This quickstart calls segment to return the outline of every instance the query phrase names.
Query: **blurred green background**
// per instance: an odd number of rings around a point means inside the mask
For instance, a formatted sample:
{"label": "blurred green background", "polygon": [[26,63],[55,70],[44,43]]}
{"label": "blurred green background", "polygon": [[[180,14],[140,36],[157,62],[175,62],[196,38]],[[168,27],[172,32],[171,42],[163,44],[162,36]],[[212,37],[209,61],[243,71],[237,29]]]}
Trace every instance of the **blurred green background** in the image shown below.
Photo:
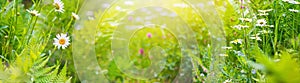
{"label": "blurred green background", "polygon": [[[134,6],[127,7],[126,5],[135,5],[137,1],[125,0],[113,5],[106,3],[98,5],[107,9],[104,15],[100,15],[103,11],[91,11],[78,15],[89,19],[84,22],[84,27],[92,27],[97,26],[95,41],[85,41],[88,42],[94,42],[98,62],[106,78],[111,82],[139,83],[154,82],[158,82],[167,83],[172,82],[178,73],[182,57],[180,43],[174,33],[170,30],[164,29],[166,26],[162,24],[151,26],[153,22],[161,23],[162,18],[171,18],[180,17],[184,22],[195,34],[189,36],[196,38],[198,51],[194,53],[191,62],[194,63],[193,68],[193,82],[198,83],[209,81],[208,75],[214,73],[211,69],[212,56],[217,56],[225,59],[218,69],[222,71],[215,77],[219,79],[212,82],[235,83],[254,83],[258,82],[277,83],[300,83],[300,53],[300,34],[299,13],[300,7],[299,0],[292,0],[288,1],[284,0],[214,0],[214,5],[216,10],[222,21],[226,40],[226,46],[219,50],[226,50],[226,53],[218,55],[213,55],[212,39],[215,34],[211,34],[208,27],[205,23],[205,19],[198,15],[193,6],[202,6],[201,3],[181,3],[169,2],[175,11],[168,12],[160,8],[147,8],[141,9],[131,15],[126,9]],[[69,82],[76,83],[80,81],[73,63],[72,48],[72,44],[66,48],[67,49],[58,49],[52,44],[56,35],[62,33],[67,33],[70,37],[72,42],[72,35],[74,30],[80,30],[74,25],[77,20],[72,17],[72,12],[78,13],[83,5],[84,0],[61,0],[64,4],[64,13],[59,13],[54,11],[53,0],[1,0],[0,3],[0,59],[0,83],[15,82]],[[145,68],[151,65],[152,58],[148,52],[155,46],[160,46],[164,51],[166,58],[166,64],[161,72],[150,79],[144,80],[133,78],[120,71],[120,70],[111,56],[111,43],[114,32],[119,25],[131,25],[129,24],[119,24],[126,19],[126,22],[134,21],[131,27],[142,28],[131,37],[129,44],[130,53],[128,54],[133,63],[139,68]],[[27,10],[36,10],[42,15],[38,16],[32,16]],[[260,24],[259,19],[265,19],[266,25],[262,27],[256,25]],[[175,24],[171,29],[176,29]],[[168,20],[177,22],[176,20]],[[176,1],[181,2],[181,0]]]}

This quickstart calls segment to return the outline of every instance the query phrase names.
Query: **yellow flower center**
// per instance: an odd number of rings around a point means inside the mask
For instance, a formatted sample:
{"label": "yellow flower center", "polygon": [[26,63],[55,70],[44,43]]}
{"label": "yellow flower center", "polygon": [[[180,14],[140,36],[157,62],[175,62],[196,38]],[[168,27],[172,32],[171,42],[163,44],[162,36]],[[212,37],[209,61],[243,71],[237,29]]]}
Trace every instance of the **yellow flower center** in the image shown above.
{"label": "yellow flower center", "polygon": [[66,40],[64,39],[60,39],[59,42],[59,44],[64,45],[66,42]]}
{"label": "yellow flower center", "polygon": [[54,4],[54,5],[57,10],[59,10],[60,9],[60,5],[57,3]]}
{"label": "yellow flower center", "polygon": [[260,22],[261,25],[265,24],[263,23],[265,22]]}

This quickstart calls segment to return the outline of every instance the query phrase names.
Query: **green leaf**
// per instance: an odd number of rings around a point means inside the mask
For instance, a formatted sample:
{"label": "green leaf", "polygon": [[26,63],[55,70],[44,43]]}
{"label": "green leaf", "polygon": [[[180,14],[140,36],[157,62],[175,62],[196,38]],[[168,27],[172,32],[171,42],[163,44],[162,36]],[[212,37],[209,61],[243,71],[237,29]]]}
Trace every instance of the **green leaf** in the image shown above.
{"label": "green leaf", "polygon": [[9,27],[7,26],[0,26],[0,30],[3,29],[5,29]]}

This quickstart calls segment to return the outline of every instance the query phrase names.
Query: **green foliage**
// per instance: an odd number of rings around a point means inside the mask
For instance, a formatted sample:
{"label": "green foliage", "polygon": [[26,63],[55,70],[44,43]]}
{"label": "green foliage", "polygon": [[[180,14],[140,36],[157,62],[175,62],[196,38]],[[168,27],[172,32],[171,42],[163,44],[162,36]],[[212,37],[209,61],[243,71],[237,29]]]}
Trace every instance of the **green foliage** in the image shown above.
{"label": "green foliage", "polygon": [[[21,82],[34,83],[34,82],[38,83],[53,82],[57,83],[58,82],[65,82],[70,81],[69,77],[66,76],[66,65],[67,67],[66,63],[61,70],[60,69],[59,69],[60,65],[54,65],[49,67],[47,66],[46,65],[49,60],[49,58],[52,56],[40,56],[35,59],[28,57],[30,56],[25,55],[21,55],[17,57],[15,62],[11,63],[8,67],[2,68],[0,72],[1,73],[0,77],[0,81],[5,82]],[[1,66],[3,67],[2,63]],[[59,70],[61,71],[59,73]]]}
{"label": "green foliage", "polygon": [[[255,55],[257,63],[251,63],[251,65],[255,68],[259,69],[265,72],[266,72],[267,78],[266,76],[266,80],[261,80],[258,82],[276,83],[295,83],[300,82],[300,66],[293,56],[287,52],[281,52],[280,57],[279,59],[274,59],[269,57],[263,53],[262,52],[259,48],[256,48],[253,52],[256,56]],[[256,64],[260,64],[262,66],[260,66]]]}
{"label": "green foliage", "polygon": [[[198,83],[208,81],[207,75],[212,72],[210,65],[212,60],[211,56],[216,56],[225,58],[225,62],[220,64],[221,74],[218,79],[218,82],[259,83],[263,82],[272,83],[300,83],[300,26],[299,13],[288,11],[292,9],[300,10],[300,4],[293,4],[279,0],[214,0],[214,5],[224,25],[223,28],[225,33],[226,43],[228,48],[219,50],[226,50],[226,54],[214,55],[211,45],[213,34],[210,33],[202,17],[195,13],[191,7],[184,8],[183,10],[188,12],[182,12],[182,8],[174,8],[174,12],[176,12],[196,34],[190,36],[195,37],[198,45],[193,47],[198,47],[197,52],[190,52],[197,56],[192,56],[194,82]],[[72,11],[77,14],[84,0],[62,0],[65,5],[65,13],[58,13],[54,11],[52,0],[0,0],[0,83],[15,82],[41,83],[52,82],[79,82],[73,63],[72,56],[72,45],[65,49],[58,49],[53,46],[53,39],[58,34],[67,32],[70,37],[75,29],[74,24],[74,20],[71,15]],[[163,24],[155,26],[146,26],[146,21],[138,21],[138,24],[144,27],[135,33],[130,40],[129,45],[130,54],[128,54],[133,63],[139,68],[145,68],[151,65],[151,60],[150,53],[152,47],[159,46],[163,48],[167,56],[166,63],[162,72],[158,74],[155,78],[147,80],[136,79],[129,76],[120,70],[111,56],[113,52],[111,48],[112,37],[114,33],[121,33],[115,31],[123,19],[130,19],[123,2],[116,5],[112,5],[108,11],[107,9],[104,16],[102,12],[93,13],[93,11],[83,12],[85,16],[87,12],[89,20],[85,22],[84,27],[93,27],[97,26],[95,41],[89,41],[94,43],[98,61],[102,71],[111,82],[123,82],[127,83],[136,82],[171,82],[178,73],[182,56],[179,42],[172,32],[162,29]],[[265,19],[269,26],[259,27],[256,25],[258,19]],[[32,16],[26,10],[36,10],[42,15],[39,17]],[[151,16],[147,12],[152,12],[151,9],[146,11],[137,13],[141,16]],[[267,15],[259,15],[261,10],[270,10]],[[241,21],[241,18],[250,18],[251,22]],[[235,44],[231,42],[239,39],[242,43]],[[236,25],[248,26],[245,28],[236,28]],[[139,49],[143,49],[145,54],[139,54]],[[253,39],[256,34],[262,40]],[[147,37],[147,33],[152,33],[151,39]],[[164,14],[164,10],[153,14]],[[117,7],[124,8],[124,11],[119,11]],[[133,17],[132,20],[138,20],[138,18]],[[262,31],[271,31],[266,34]],[[168,1],[173,5],[175,2]],[[160,21],[160,19],[151,19],[153,20]],[[190,3],[194,5],[199,3]],[[128,7],[129,9],[135,7]],[[24,1],[30,1],[25,3]],[[83,34],[89,34],[85,32]]]}

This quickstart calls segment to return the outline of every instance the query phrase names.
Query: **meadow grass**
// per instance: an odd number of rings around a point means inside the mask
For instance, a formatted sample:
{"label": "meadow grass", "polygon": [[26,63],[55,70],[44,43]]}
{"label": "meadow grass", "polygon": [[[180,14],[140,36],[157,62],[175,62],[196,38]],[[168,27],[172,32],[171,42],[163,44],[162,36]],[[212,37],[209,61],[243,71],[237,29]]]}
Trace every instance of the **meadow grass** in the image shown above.
{"label": "meadow grass", "polygon": [[[224,54],[213,55],[215,50],[212,43],[215,35],[211,33],[201,16],[194,11],[193,7],[185,7],[191,4],[173,4],[176,2],[169,2],[174,8],[176,15],[158,8],[145,8],[130,16],[122,6],[127,5],[138,4],[137,1],[122,3],[111,5],[104,15],[98,15],[104,12],[98,11],[93,11],[85,12],[83,17],[88,17],[88,21],[84,21],[84,27],[97,27],[95,41],[82,41],[94,43],[98,62],[106,78],[111,82],[139,83],[166,82],[172,82],[181,73],[178,73],[182,65],[183,51],[182,43],[178,40],[186,38],[195,38],[197,45],[194,45],[190,48],[197,48],[196,51],[188,50],[187,55],[196,55],[186,62],[191,62],[192,66],[182,69],[191,69],[193,74],[192,81],[196,83],[206,82],[241,83],[254,83],[258,82],[277,83],[296,83],[300,82],[300,22],[300,1],[295,0],[214,0],[214,5],[223,23],[224,36],[227,44],[218,50],[226,50]],[[26,0],[2,0],[0,3],[0,59],[0,83],[13,82],[70,82],[75,83],[80,82],[73,60],[72,52],[72,48],[76,48],[72,44],[74,30],[81,30],[74,25],[76,21],[80,21],[81,18],[77,15],[83,5],[84,0],[34,0],[30,1]],[[137,79],[124,73],[112,56],[112,44],[114,33],[125,33],[130,31],[126,29],[121,29],[117,32],[118,26],[139,25],[140,30],[133,34],[122,34],[128,36],[132,35],[129,41],[128,54],[131,61],[138,69],[146,68],[154,63],[151,61],[164,57],[165,63],[162,67],[162,71],[154,75],[154,78],[148,79]],[[171,18],[179,16],[185,23],[195,34],[189,35],[177,35],[180,34],[186,34],[190,31],[183,31],[175,35],[172,29],[177,29],[176,24],[167,26],[173,26],[168,28],[163,24],[167,18],[163,17],[164,15]],[[223,58],[224,62],[218,64],[217,68],[220,72],[213,71],[212,61],[214,56]],[[161,57],[150,54],[154,52],[161,51]],[[131,23],[132,20],[137,22],[128,25],[121,22]],[[158,22],[157,25],[151,25],[151,21]],[[209,77],[212,73],[216,73],[214,78]],[[126,64],[121,67],[132,67]],[[162,15],[162,17],[155,17],[155,15]],[[182,22],[174,19],[171,21]],[[161,48],[152,49],[157,46]],[[194,41],[186,41],[191,43]]]}

